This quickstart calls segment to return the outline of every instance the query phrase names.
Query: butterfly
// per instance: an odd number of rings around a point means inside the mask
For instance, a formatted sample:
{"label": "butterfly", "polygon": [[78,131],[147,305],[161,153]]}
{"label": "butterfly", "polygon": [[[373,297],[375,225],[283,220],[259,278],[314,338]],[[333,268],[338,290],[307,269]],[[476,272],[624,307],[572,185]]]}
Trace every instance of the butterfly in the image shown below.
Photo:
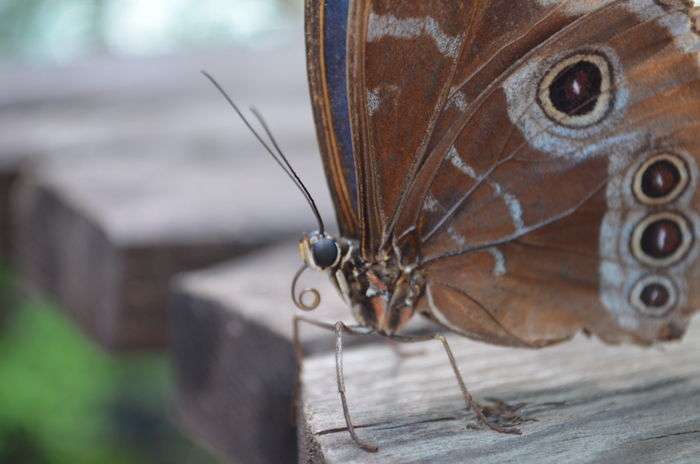
{"label": "butterfly", "polygon": [[[692,316],[700,306],[700,194],[698,190],[700,153],[700,9],[690,0],[424,0],[417,2],[394,0],[306,0],[306,16],[308,73],[319,144],[339,227],[339,236],[328,234],[308,191],[302,188],[319,220],[319,230],[305,235],[299,244],[304,266],[327,273],[359,324],[328,324],[297,318],[336,331],[339,389],[348,430],[360,447],[375,452],[377,446],[358,437],[353,427],[342,377],[342,333],[377,333],[401,342],[434,338],[443,343],[467,405],[485,425],[502,432],[518,432],[516,421],[503,426],[489,420],[468,392],[444,336],[408,337],[399,333],[416,312],[463,336],[499,345],[538,348],[565,341],[582,332],[612,343],[628,342],[647,345],[681,338]],[[296,291],[297,273],[291,295],[299,308],[310,310],[319,305],[320,295],[314,290]],[[272,139],[280,164],[302,185]]]}

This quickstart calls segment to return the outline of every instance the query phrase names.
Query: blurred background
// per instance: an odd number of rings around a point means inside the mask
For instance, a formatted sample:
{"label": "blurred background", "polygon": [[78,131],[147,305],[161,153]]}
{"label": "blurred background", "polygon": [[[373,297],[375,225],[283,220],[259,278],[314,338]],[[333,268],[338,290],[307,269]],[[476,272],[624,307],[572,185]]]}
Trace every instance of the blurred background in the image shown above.
{"label": "blurred background", "polygon": [[233,45],[267,47],[278,45],[301,24],[303,3],[299,0],[41,0],[1,0],[0,5],[0,55],[5,62],[18,62],[37,65],[58,65],[101,56],[149,56]]}
{"label": "blurred background", "polygon": [[[343,423],[339,403],[319,403],[317,409],[292,408],[298,376],[291,340],[290,280],[301,264],[295,247],[302,233],[318,227],[303,198],[199,70],[209,70],[244,109],[254,105],[263,113],[284,151],[314,195],[331,234],[334,230],[333,210],[321,167],[309,99],[304,45],[303,0],[0,0],[0,464],[194,464],[219,462],[263,464],[289,463],[315,455],[314,447],[297,438],[295,424],[333,440]],[[313,315],[321,320],[348,320],[350,313],[322,274],[307,273],[298,288],[318,287],[324,303]],[[694,382],[680,382],[653,363],[652,401],[635,393],[634,400],[665,407],[670,394],[688,408],[677,388],[693,388]],[[301,336],[305,354],[329,354],[334,348],[333,336],[304,328]],[[336,402],[333,369],[312,371],[304,386],[329,391]],[[664,422],[650,421],[662,429],[635,443],[658,443],[656,434],[694,443],[688,432],[670,433]],[[411,400],[386,389],[389,406]],[[422,403],[427,392],[419,384],[410,391]],[[615,375],[610,392],[622,391]],[[591,396],[601,403],[606,387]],[[318,422],[302,422],[319,410]],[[363,339],[349,338],[347,343],[368,343]],[[386,390],[369,388],[371,397]],[[443,378],[452,378],[446,363]]]}
{"label": "blurred background", "polygon": [[[309,178],[323,196],[305,78],[302,0],[0,0],[0,250],[0,463],[209,463],[217,459],[190,439],[174,419],[172,366],[165,347],[165,294],[172,275],[246,253],[264,244],[299,232],[310,220],[300,197],[277,172],[272,177],[276,196],[260,200],[252,193],[253,211],[239,209],[241,186],[262,192],[270,183],[255,180],[269,165],[244,176],[238,171],[260,157],[260,151],[213,89],[198,75],[200,69],[210,70],[242,103],[259,105],[291,152],[314,164]],[[144,319],[118,324],[117,308],[107,320],[95,310],[122,305]],[[94,256],[103,249],[120,264]],[[89,241],[79,234],[98,223]],[[67,223],[77,218],[83,221],[72,230]],[[143,317],[152,307],[157,316]]]}

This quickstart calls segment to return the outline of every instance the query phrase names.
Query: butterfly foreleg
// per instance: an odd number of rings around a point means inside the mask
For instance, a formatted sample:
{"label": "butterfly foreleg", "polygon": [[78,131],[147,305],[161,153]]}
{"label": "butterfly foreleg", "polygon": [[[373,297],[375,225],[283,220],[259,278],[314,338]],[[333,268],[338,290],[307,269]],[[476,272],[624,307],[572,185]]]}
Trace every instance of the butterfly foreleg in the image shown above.
{"label": "butterfly foreleg", "polygon": [[499,433],[518,434],[522,432],[516,427],[502,427],[487,419],[485,412],[489,410],[478,403],[473,397],[467,388],[453,352],[445,336],[441,334],[437,334],[410,336],[391,334],[384,335],[391,340],[403,343],[414,343],[435,340],[440,342],[448,358],[449,362],[462,394],[467,410],[472,410],[480,424],[486,426]]}
{"label": "butterfly foreleg", "polygon": [[[352,439],[361,448],[370,452],[377,452],[378,446],[370,442],[366,442],[357,436],[350,414],[344,380],[343,365],[343,334],[362,335],[370,335],[376,332],[372,328],[360,325],[349,325],[340,321],[333,323],[315,320],[301,316],[295,316],[293,328],[293,343],[299,372],[298,379],[300,379],[301,369],[303,357],[303,348],[300,341],[299,332],[299,327],[301,322],[305,322],[316,327],[332,331],[335,333],[336,341],[335,353],[336,375],[336,380],[342,406],[345,422]],[[297,384],[295,395],[295,404],[298,399],[299,385]]]}
{"label": "butterfly foreleg", "polygon": [[323,321],[303,316],[294,315],[293,319],[293,328],[292,341],[297,365],[300,367],[304,356],[303,346],[300,337],[300,326],[302,322],[318,328],[330,331],[335,333],[337,324],[342,324],[343,332],[354,335],[371,335],[375,333],[374,329],[358,324],[347,324],[340,322]]}

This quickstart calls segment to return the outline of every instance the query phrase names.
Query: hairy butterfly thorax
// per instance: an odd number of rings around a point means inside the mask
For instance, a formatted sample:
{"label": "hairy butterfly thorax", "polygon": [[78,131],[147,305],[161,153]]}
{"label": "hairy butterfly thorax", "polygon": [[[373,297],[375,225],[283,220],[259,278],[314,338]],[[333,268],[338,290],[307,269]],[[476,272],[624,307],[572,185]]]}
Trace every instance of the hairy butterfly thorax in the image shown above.
{"label": "hairy butterfly thorax", "polygon": [[[397,251],[393,248],[381,253],[374,260],[366,260],[361,256],[358,241],[343,238],[337,239],[327,235],[314,232],[303,237],[299,244],[300,255],[306,266],[312,269],[327,273],[332,282],[358,322],[383,334],[396,334],[414,315],[417,301],[423,296],[425,280],[415,264],[404,264]],[[312,309],[313,304],[306,304],[303,299],[305,294],[315,290],[305,290],[295,300],[302,309]]]}

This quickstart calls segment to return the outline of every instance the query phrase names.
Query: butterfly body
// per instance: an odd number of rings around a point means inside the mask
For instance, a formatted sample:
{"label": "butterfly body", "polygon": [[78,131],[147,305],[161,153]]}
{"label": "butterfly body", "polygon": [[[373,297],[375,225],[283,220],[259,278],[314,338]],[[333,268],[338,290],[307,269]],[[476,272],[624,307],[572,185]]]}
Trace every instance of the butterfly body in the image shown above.
{"label": "butterfly body", "polygon": [[302,240],[300,244],[301,256],[309,267],[326,272],[346,304],[350,307],[355,318],[362,325],[373,329],[382,334],[392,335],[398,332],[414,315],[417,303],[424,295],[425,279],[415,264],[406,264],[391,250],[381,255],[375,260],[367,260],[359,253],[359,244],[356,240],[328,238],[338,245],[338,259],[328,266],[320,265],[313,252],[314,244],[318,242],[317,233],[313,233]]}

